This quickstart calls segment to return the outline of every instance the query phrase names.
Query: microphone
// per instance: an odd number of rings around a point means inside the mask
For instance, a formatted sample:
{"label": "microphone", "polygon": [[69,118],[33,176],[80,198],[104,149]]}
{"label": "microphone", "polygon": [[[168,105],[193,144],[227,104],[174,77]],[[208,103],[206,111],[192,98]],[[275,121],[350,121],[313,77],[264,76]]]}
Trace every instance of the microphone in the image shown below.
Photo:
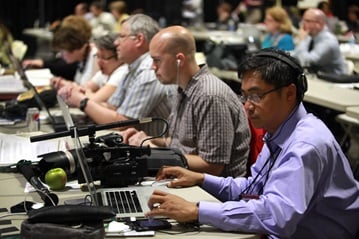
{"label": "microphone", "polygon": [[46,207],[47,206],[55,206],[57,205],[59,200],[56,194],[52,193],[50,193],[48,189],[42,184],[38,177],[35,173],[31,164],[31,161],[24,160],[20,160],[16,165],[17,169],[26,179],[36,190],[36,191],[44,202]]}
{"label": "microphone", "polygon": [[[114,128],[121,127],[125,127],[140,124],[149,123],[153,121],[154,120],[158,120],[161,118],[155,118],[147,117],[149,118],[136,119],[130,120],[120,121],[104,124],[95,125],[93,124],[88,125],[88,127],[80,128],[77,129],[78,133],[78,137],[89,135],[97,131],[101,130]],[[30,137],[30,142],[34,142],[57,138],[62,137],[69,136],[73,137],[74,136],[74,132],[73,128],[70,128],[70,130],[66,131],[52,133],[41,135],[34,136]]]}

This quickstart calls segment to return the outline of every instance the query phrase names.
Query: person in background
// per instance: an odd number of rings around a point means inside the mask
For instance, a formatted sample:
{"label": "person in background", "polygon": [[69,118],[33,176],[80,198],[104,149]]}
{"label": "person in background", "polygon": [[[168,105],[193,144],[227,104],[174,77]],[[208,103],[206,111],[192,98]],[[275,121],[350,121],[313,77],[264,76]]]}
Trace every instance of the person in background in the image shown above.
{"label": "person in background", "polygon": [[219,30],[229,30],[233,31],[236,30],[236,22],[232,17],[232,10],[233,8],[231,4],[226,2],[222,2],[217,6],[216,11],[217,9],[217,14],[216,29]]}
{"label": "person in background", "polygon": [[91,13],[89,9],[89,5],[85,2],[80,2],[75,6],[74,15],[81,16],[82,16],[88,21],[89,21],[93,18],[93,14]]}
{"label": "person in background", "polygon": [[111,12],[116,19],[117,22],[114,29],[115,32],[119,32],[120,29],[123,21],[129,17],[129,16],[127,13],[127,5],[125,1],[119,0],[120,1],[115,1],[110,3],[110,8]]}
{"label": "person in background", "polygon": [[99,69],[94,57],[96,53],[96,47],[91,46],[90,42],[92,35],[92,28],[84,17],[82,16],[71,15],[64,18],[59,26],[54,33],[52,44],[53,48],[58,52],[53,59],[27,59],[22,62],[23,68],[49,68],[52,74],[56,76],[52,79],[52,83],[58,88],[60,88],[64,85],[73,81],[77,82],[79,84],[84,83],[92,77]]}
{"label": "person in background", "polygon": [[11,47],[11,45],[14,40],[12,33],[10,31],[4,23],[0,20],[0,68],[3,67],[11,67],[11,62],[8,56],[7,52],[9,47]]}
{"label": "person in background", "polygon": [[350,5],[352,6],[349,6],[347,15],[347,19],[346,23],[348,28],[348,32],[353,32],[351,33],[358,34],[359,32],[359,6],[354,5]]}
{"label": "person in background", "polygon": [[[96,73],[92,79],[85,83],[85,85],[81,86],[75,83],[67,85],[61,88],[58,93],[61,96],[66,99],[69,105],[79,107],[81,102],[76,102],[76,99],[80,99],[83,94],[87,97],[97,102],[106,102],[108,99],[115,91],[120,82],[123,78],[126,71],[127,67],[122,61],[118,59],[117,55],[116,46],[113,44],[117,37],[117,34],[112,33],[107,35],[102,36],[94,40],[97,50],[96,57],[100,70]],[[71,97],[66,97],[67,95],[71,95]]]}
{"label": "person in background", "polygon": [[62,23],[60,28],[55,32],[53,42],[53,47],[60,52],[62,58],[69,64],[76,62],[78,62],[76,73],[73,79],[65,79],[61,77],[54,77],[50,82],[58,89],[73,82],[83,86],[88,81],[92,78],[99,69],[95,56],[97,52],[96,46],[90,42],[92,35],[92,29],[88,22],[83,17],[71,15],[65,18]]}
{"label": "person in background", "polygon": [[326,73],[339,74],[346,74],[346,67],[344,59],[339,47],[339,43],[336,37],[330,32],[326,26],[326,15],[319,9],[311,8],[306,10],[302,19],[302,28],[299,30],[298,35],[299,42],[295,48],[293,56],[299,59],[302,66],[310,68],[308,69],[314,72],[321,71]]}
{"label": "person in background", "polygon": [[309,238],[332,239],[340,238],[355,239],[358,234],[359,222],[359,182],[355,180],[348,161],[334,137],[324,123],[313,115],[308,113],[302,103],[306,87],[306,80],[302,68],[294,58],[277,49],[270,48],[259,51],[243,61],[239,71],[242,92],[241,99],[244,104],[248,115],[256,128],[264,128],[267,132],[264,138],[264,146],[255,163],[251,168],[252,177],[226,178],[195,172],[179,167],[163,167],[157,174],[157,180],[172,178],[177,179],[168,183],[167,187],[184,187],[198,185],[217,198],[221,202],[192,202],[172,194],[158,190],[154,191],[148,202],[151,209],[146,215],[150,217],[161,216],[172,218],[180,222],[192,222],[196,221],[200,224],[208,224],[225,231],[234,231],[264,234],[268,238]]}
{"label": "person in background", "polygon": [[244,0],[239,2],[239,3],[235,9],[232,13],[232,16],[237,16],[239,21],[239,16],[243,16],[244,19],[243,19],[245,23],[254,24],[256,24],[262,21],[263,14],[262,13],[262,9],[264,2],[263,0]]}
{"label": "person in background", "polygon": [[104,11],[104,7],[101,1],[97,0],[94,0],[90,5],[90,10],[94,17],[90,20],[90,24],[92,28],[92,33],[93,37],[97,37],[107,34],[114,31],[112,30],[114,29],[116,24],[116,20],[114,16],[109,12]]}
{"label": "person in background", "polygon": [[[157,79],[154,72],[151,68],[152,60],[149,54],[149,43],[154,35],[159,31],[158,23],[149,16],[142,14],[132,15],[126,20],[123,23],[115,43],[117,50],[117,58],[128,65],[124,78],[120,81],[120,85],[117,86],[116,90],[106,103],[99,103],[89,98],[84,94],[76,94],[77,99],[71,99],[77,102],[75,106],[83,110],[95,123],[102,124],[132,119],[138,119],[146,117],[158,117],[166,119],[169,114],[171,106],[170,98],[173,93],[173,87],[162,85]],[[161,135],[164,126],[162,121],[153,121],[151,123],[140,125],[141,129],[154,135]],[[71,92],[64,96],[66,102],[70,104],[72,103],[66,99],[73,97]]]}
{"label": "person in background", "polygon": [[326,17],[326,24],[328,28],[332,33],[337,34],[341,34],[341,30],[337,29],[336,29],[339,24],[339,19],[335,16],[334,15],[331,9],[330,3],[326,1],[322,1],[317,4],[317,8],[321,10],[322,10]]}
{"label": "person in background", "polygon": [[283,50],[290,51],[294,50],[294,46],[295,47],[292,35],[292,31],[293,27],[290,19],[285,9],[275,6],[277,7],[267,8],[265,15],[265,20],[264,20],[267,32],[268,32],[264,38],[261,47],[266,48],[274,47]]}
{"label": "person in background", "polygon": [[[249,152],[249,145],[251,136],[245,111],[236,94],[226,84],[209,72],[208,67],[204,65],[198,66],[195,59],[196,46],[194,38],[190,32],[181,26],[173,26],[164,29],[154,36],[150,44],[150,53],[153,60],[152,67],[162,85],[175,84],[179,87],[177,97],[169,119],[169,137],[154,139],[146,142],[153,147],[168,147],[180,149],[186,158],[190,169],[200,172],[205,172],[215,175],[222,175],[235,177],[246,174],[246,164]],[[137,132],[130,129],[122,132],[124,139],[132,145],[140,145],[142,141],[148,137],[144,131]]]}

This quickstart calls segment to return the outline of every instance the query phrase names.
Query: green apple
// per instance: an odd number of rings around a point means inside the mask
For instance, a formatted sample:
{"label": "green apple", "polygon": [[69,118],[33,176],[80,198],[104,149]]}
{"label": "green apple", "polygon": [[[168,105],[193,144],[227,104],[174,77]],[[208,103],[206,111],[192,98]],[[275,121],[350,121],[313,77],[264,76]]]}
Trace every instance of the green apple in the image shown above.
{"label": "green apple", "polygon": [[61,168],[52,168],[54,169],[50,169],[45,175],[45,183],[49,186],[51,190],[63,190],[65,187],[67,180],[67,175],[65,171]]}

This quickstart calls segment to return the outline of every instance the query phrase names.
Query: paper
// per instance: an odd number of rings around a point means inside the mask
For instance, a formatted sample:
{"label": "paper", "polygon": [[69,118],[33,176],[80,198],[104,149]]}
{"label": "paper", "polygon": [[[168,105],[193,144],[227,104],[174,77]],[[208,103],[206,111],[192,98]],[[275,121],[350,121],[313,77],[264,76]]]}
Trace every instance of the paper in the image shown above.
{"label": "paper", "polygon": [[45,68],[46,69],[34,69],[26,70],[25,73],[29,81],[35,86],[49,86],[50,84],[50,80],[53,76],[49,69]]}
{"label": "paper", "polygon": [[12,75],[3,75],[5,76],[0,76],[0,93],[19,93],[23,92],[27,90],[23,85],[23,82],[19,79],[15,77]]}
{"label": "paper", "polygon": [[0,165],[7,165],[16,163],[22,159],[33,161],[39,161],[38,155],[56,151],[62,151],[66,150],[66,142],[63,140],[49,140],[38,142],[31,143],[29,137],[24,137],[13,135],[4,134],[0,133]]}

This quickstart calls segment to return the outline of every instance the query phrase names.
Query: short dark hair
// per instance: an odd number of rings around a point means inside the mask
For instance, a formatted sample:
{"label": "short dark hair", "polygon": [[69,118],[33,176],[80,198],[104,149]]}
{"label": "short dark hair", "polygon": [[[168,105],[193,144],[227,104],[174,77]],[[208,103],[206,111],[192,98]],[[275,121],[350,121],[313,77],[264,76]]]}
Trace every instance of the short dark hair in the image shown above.
{"label": "short dark hair", "polygon": [[300,65],[297,59],[293,57],[288,53],[278,49],[272,48],[266,48],[268,49],[263,49],[253,55],[249,55],[243,60],[239,66],[238,75],[239,78],[242,78],[243,74],[247,72],[251,71],[259,73],[263,81],[274,86],[276,88],[289,85],[293,83],[297,88],[297,99],[298,103],[303,100],[304,94],[306,90],[306,81],[303,69]]}

